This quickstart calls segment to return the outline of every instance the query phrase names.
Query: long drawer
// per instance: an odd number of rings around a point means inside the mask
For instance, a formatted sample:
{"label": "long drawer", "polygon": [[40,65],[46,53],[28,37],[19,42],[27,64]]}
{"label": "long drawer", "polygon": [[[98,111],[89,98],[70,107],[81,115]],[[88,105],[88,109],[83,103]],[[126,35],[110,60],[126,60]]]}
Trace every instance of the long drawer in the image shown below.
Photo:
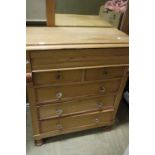
{"label": "long drawer", "polygon": [[113,107],[115,100],[115,96],[106,96],[102,97],[94,98],[76,100],[72,101],[57,103],[50,104],[44,105],[38,107],[39,115],[39,116],[41,120],[54,117],[59,117],[73,114],[77,113],[88,112],[96,110],[102,110],[109,107]]}
{"label": "long drawer", "polygon": [[88,113],[81,115],[76,115],[74,116],[61,118],[57,119],[53,119],[41,121],[40,122],[41,133],[52,131],[63,131],[71,129],[73,129],[81,127],[93,126],[102,124],[107,122],[112,121],[113,117],[113,110],[109,110],[111,111],[101,112]]}
{"label": "long drawer", "polygon": [[32,69],[33,70],[52,69],[67,68],[93,66],[112,65],[128,64],[129,60],[128,59],[128,48],[106,48],[102,49],[80,49],[60,50],[51,50],[35,51],[31,51],[31,56],[30,54]]}
{"label": "long drawer", "polygon": [[111,93],[114,93],[118,91],[119,89],[120,84],[121,80],[109,80],[111,81],[98,82],[86,84],[80,84],[68,85],[60,86],[42,87],[36,88],[36,96],[37,104],[40,103],[48,102],[53,101],[61,101],[69,99],[78,97],[82,97],[94,95],[103,95]]}

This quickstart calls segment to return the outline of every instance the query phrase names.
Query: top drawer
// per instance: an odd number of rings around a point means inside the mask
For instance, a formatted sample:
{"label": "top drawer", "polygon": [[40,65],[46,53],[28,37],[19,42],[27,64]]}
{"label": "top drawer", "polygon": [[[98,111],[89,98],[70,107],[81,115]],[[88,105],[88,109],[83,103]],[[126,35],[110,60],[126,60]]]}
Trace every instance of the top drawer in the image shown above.
{"label": "top drawer", "polygon": [[80,67],[109,65],[113,65],[128,64],[128,48],[106,48],[102,49],[84,49],[56,50],[50,50],[34,51],[30,51],[30,56],[32,68],[32,70],[52,69],[67,68]]}

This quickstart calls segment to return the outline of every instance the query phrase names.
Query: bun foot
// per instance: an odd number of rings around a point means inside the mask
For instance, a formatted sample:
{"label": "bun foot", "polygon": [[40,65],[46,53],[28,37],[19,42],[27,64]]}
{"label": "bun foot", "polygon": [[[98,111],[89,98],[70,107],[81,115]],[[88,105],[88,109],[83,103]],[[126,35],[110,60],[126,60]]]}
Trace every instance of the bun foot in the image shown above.
{"label": "bun foot", "polygon": [[36,146],[40,146],[43,145],[43,140],[42,139],[40,140],[35,140],[35,144]]}

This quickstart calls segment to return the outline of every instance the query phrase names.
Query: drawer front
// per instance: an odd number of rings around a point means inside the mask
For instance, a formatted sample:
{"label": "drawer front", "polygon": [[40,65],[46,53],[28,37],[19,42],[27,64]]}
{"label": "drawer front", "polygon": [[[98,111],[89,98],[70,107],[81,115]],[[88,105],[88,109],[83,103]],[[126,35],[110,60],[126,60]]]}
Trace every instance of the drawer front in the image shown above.
{"label": "drawer front", "polygon": [[100,125],[107,122],[112,121],[113,117],[113,111],[109,111],[107,112],[101,112],[93,113],[89,114],[89,113],[81,115],[61,118],[59,119],[55,119],[40,121],[41,132],[44,133],[44,132],[55,131],[63,131],[71,129],[75,129],[81,127],[91,126],[95,126]]}
{"label": "drawer front", "polygon": [[111,81],[100,82],[85,84],[78,84],[62,86],[54,86],[48,87],[36,88],[36,93],[37,103],[41,103],[53,101],[61,101],[78,97],[83,97],[93,95],[103,95],[105,94],[117,92],[119,88],[121,80],[113,80]]}
{"label": "drawer front", "polygon": [[71,101],[70,102],[54,103],[49,105],[45,105],[41,106],[38,108],[39,112],[40,119],[46,119],[52,117],[59,117],[71,114],[83,112],[86,112],[94,110],[101,110],[107,107],[113,107],[115,99],[115,96],[106,96],[104,97],[94,98],[82,100],[83,99],[79,100]]}
{"label": "drawer front", "polygon": [[111,65],[129,64],[128,55],[128,48],[106,48],[104,49],[81,49],[63,50],[59,50],[35,51],[31,51],[31,56],[32,70],[48,69],[52,69],[67,68],[92,66]]}
{"label": "drawer front", "polygon": [[101,80],[113,78],[118,78],[123,76],[124,70],[125,67],[107,67],[109,68],[105,67],[107,68],[90,69],[87,69],[86,71],[85,80],[88,81]]}
{"label": "drawer front", "polygon": [[82,71],[80,70],[71,70],[69,71],[63,71],[49,72],[45,72],[33,73],[33,77],[34,83],[35,85],[50,84],[59,84],[73,82],[79,82],[81,81]]}

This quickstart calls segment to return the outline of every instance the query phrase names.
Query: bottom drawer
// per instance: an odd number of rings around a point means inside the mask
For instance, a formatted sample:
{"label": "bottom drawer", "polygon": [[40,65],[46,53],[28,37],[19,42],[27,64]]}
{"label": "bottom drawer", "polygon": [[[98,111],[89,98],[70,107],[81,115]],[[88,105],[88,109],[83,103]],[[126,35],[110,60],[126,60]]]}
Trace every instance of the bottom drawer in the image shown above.
{"label": "bottom drawer", "polygon": [[53,131],[64,131],[77,128],[90,126],[95,125],[93,126],[97,125],[96,126],[107,122],[112,121],[114,112],[113,110],[108,110],[106,111],[90,113],[87,113],[82,115],[67,117],[57,119],[53,119],[49,120],[40,121],[41,133]]}

